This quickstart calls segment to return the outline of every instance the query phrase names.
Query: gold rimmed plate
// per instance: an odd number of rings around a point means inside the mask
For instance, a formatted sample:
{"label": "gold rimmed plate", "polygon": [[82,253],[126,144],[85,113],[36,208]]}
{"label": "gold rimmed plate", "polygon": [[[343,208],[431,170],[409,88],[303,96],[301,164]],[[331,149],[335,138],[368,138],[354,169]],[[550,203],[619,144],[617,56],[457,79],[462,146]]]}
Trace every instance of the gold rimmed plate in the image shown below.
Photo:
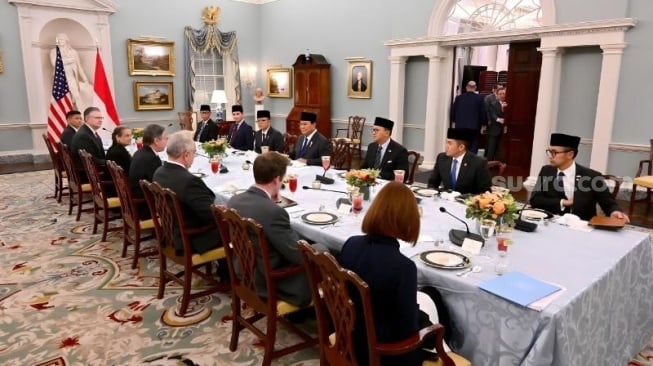
{"label": "gold rimmed plate", "polygon": [[526,209],[522,210],[521,215],[522,218],[530,220],[548,220],[552,218],[553,218],[553,214],[547,211],[539,209],[531,208]]}
{"label": "gold rimmed plate", "polygon": [[315,225],[326,225],[336,223],[338,220],[338,216],[332,213],[321,211],[317,211],[315,212],[310,212],[305,214],[301,216],[301,220],[308,224]]}
{"label": "gold rimmed plate", "polygon": [[419,188],[414,190],[414,193],[420,196],[430,198],[439,193],[439,191],[435,189],[425,188]]}
{"label": "gold rimmed plate", "polygon": [[448,250],[431,250],[420,253],[420,260],[425,264],[432,267],[440,269],[462,269],[471,266],[471,259],[464,254]]}

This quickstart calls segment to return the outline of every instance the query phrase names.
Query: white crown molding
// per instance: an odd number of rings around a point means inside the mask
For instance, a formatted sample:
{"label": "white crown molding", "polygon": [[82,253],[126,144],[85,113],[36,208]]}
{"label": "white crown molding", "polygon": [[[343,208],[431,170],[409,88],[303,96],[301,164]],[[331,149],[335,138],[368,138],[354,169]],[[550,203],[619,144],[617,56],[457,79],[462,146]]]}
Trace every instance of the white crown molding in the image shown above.
{"label": "white crown molding", "polygon": [[62,8],[86,11],[91,11],[111,13],[115,13],[119,7],[117,3],[112,0],[8,0],[8,2],[18,5],[24,5],[42,7]]}
{"label": "white crown molding", "polygon": [[278,0],[232,0],[234,1],[247,3],[260,5],[277,1],[280,1]]}
{"label": "white crown molding", "polygon": [[414,46],[418,45],[422,46],[435,45],[447,46],[473,44],[499,44],[517,40],[529,40],[560,36],[583,35],[597,33],[622,32],[634,27],[637,23],[636,19],[630,18],[622,18],[618,19],[614,19],[552,25],[539,27],[504,30],[500,31],[480,32],[473,32],[453,35],[399,39],[386,41],[383,45],[390,46]]}

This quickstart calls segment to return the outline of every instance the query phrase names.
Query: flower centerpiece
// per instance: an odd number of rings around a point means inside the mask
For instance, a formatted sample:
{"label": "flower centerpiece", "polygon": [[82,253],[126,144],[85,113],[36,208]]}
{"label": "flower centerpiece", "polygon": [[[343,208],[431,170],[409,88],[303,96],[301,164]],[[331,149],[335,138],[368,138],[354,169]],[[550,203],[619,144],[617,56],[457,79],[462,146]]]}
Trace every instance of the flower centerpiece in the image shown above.
{"label": "flower centerpiece", "polygon": [[474,218],[480,221],[486,219],[494,220],[504,225],[513,226],[517,209],[515,200],[510,193],[494,192],[486,192],[469,198],[465,201],[466,207],[466,218]]}
{"label": "flower centerpiece", "polygon": [[135,139],[142,139],[144,131],[144,129],[142,128],[133,128],[132,131],[132,137]]}
{"label": "flower centerpiece", "polygon": [[202,149],[211,157],[215,155],[224,155],[228,144],[227,140],[223,138],[216,139],[218,140],[213,140],[202,143]]}
{"label": "flower centerpiece", "polygon": [[345,173],[345,179],[348,184],[355,187],[359,187],[361,192],[364,196],[364,200],[369,200],[369,191],[371,186],[376,185],[376,180],[379,175],[379,170],[375,169],[362,169],[358,170],[351,170]]}

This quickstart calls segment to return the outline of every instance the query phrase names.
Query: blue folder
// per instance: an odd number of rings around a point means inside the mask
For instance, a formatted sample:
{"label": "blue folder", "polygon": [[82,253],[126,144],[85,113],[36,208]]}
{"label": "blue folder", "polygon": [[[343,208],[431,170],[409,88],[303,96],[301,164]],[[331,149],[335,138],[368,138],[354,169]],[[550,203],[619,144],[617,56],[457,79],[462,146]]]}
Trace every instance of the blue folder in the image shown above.
{"label": "blue folder", "polygon": [[484,290],[523,306],[527,306],[532,303],[561,289],[560,287],[551,284],[534,278],[517,271],[512,271],[480,284],[479,287]]}

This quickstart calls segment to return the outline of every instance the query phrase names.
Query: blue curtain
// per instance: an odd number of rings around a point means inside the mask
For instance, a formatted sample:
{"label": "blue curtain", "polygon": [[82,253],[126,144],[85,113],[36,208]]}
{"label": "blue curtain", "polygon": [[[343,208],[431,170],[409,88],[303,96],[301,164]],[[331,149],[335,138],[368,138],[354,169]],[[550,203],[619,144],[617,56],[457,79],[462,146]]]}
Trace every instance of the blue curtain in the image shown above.
{"label": "blue curtain", "polygon": [[188,110],[192,110],[194,102],[194,94],[195,88],[193,83],[195,72],[193,65],[193,55],[211,52],[217,52],[224,57],[229,56],[235,64],[236,80],[235,86],[236,104],[240,104],[241,99],[240,72],[237,45],[237,39],[236,32],[232,31],[223,33],[213,24],[207,24],[199,29],[194,29],[188,25],[184,29],[185,38],[184,41],[184,61],[188,68],[185,77],[185,103]]}

